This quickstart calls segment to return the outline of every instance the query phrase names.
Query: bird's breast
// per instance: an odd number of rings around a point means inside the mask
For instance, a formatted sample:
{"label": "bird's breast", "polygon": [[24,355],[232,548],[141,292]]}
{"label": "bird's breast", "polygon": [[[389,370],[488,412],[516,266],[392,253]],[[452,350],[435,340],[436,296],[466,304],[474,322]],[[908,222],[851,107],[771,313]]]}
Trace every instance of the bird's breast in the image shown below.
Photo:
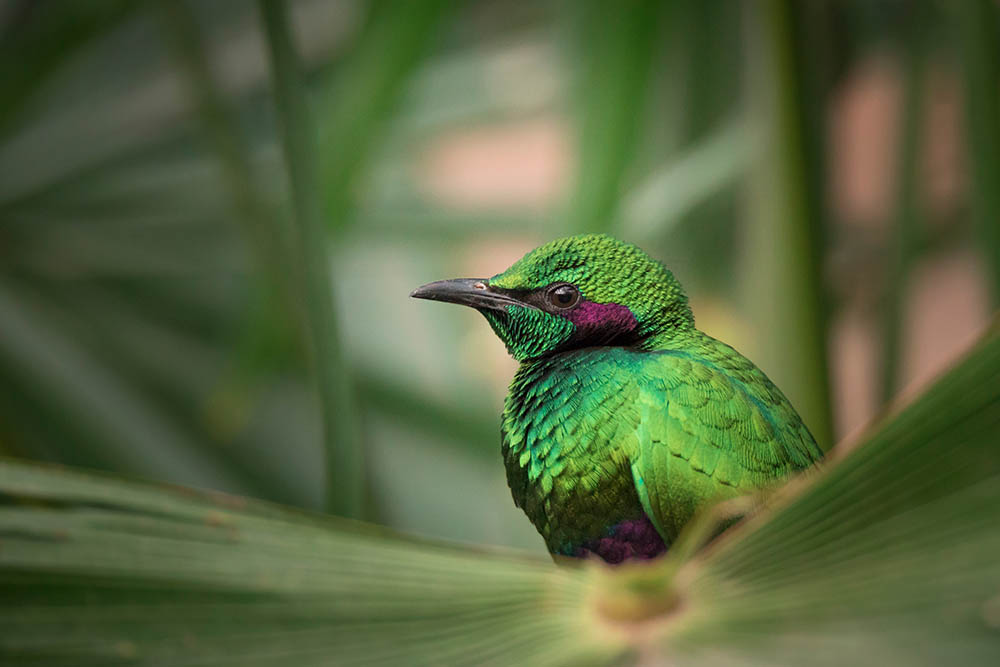
{"label": "bird's breast", "polygon": [[614,375],[602,375],[579,358],[579,352],[522,365],[511,386],[504,409],[502,447],[508,482],[515,500],[543,536],[551,552],[577,556],[591,551],[612,562],[618,557],[647,557],[661,552],[664,546],[642,509],[632,479],[628,454],[635,427],[628,413],[633,389]]}

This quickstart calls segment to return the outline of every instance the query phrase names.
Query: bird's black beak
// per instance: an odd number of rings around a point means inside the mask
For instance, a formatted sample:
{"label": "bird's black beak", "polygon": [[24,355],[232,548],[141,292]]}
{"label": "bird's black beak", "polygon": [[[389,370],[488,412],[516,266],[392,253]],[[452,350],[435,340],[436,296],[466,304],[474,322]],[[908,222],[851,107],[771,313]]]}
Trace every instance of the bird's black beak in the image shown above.
{"label": "bird's black beak", "polygon": [[458,304],[480,309],[502,310],[508,306],[513,305],[531,307],[527,304],[515,298],[505,291],[490,287],[486,279],[454,279],[434,282],[418,287],[409,295],[414,298],[432,300]]}

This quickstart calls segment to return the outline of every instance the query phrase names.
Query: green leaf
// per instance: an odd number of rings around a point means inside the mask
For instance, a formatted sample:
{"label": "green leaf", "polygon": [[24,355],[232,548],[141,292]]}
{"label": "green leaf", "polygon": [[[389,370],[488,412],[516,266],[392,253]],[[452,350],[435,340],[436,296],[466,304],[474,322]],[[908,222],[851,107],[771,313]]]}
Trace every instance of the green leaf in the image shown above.
{"label": "green leaf", "polygon": [[155,487],[71,471],[8,461],[0,463],[0,581],[4,589],[0,658],[42,664],[168,663],[177,665],[352,664],[619,664],[626,659],[683,664],[995,664],[1000,657],[1000,530],[1000,463],[995,439],[1000,423],[1000,339],[996,329],[973,353],[918,400],[874,430],[861,445],[815,477],[789,485],[767,511],[748,520],[684,562],[685,544],[657,563],[616,568],[598,566],[564,567],[514,554],[422,542],[362,524],[307,514],[228,496]]}
{"label": "green leaf", "polygon": [[347,664],[371,660],[388,664],[452,664],[478,658],[524,664],[525,659],[551,664],[571,655],[609,655],[616,648],[586,637],[587,618],[582,614],[585,574],[529,559],[419,542],[359,524],[302,514],[236,498],[151,488],[112,479],[10,462],[0,465],[0,490],[16,502],[0,510],[0,577],[6,596],[0,615],[5,626],[0,653],[6,659],[50,658],[54,662],[87,660],[184,664]]}
{"label": "green leaf", "polygon": [[38,89],[46,83],[50,76],[68,61],[74,53],[96,38],[108,32],[129,16],[140,3],[123,0],[96,0],[88,3],[65,2],[51,3],[44,7],[30,2],[9,3],[4,8],[4,18],[9,19],[0,36],[0,131],[0,140],[13,127]]}
{"label": "green leaf", "polygon": [[627,237],[637,239],[651,239],[665,236],[674,230],[688,212],[737,180],[745,171],[755,154],[755,147],[743,120],[735,120],[726,124],[664,166],[656,170],[634,189],[625,200],[620,230]]}
{"label": "green leaf", "polygon": [[619,3],[579,2],[577,46],[583,66],[579,83],[580,115],[579,163],[567,224],[575,231],[594,232],[607,230],[617,214],[624,176],[639,141],[639,132],[646,108],[646,95],[652,68],[654,47],[662,30],[663,7],[661,3],[645,0]]}
{"label": "green leaf", "polygon": [[142,400],[134,386],[115,369],[103,366],[75,338],[64,335],[56,314],[43,308],[44,302],[29,290],[17,290],[0,280],[0,317],[4,332],[0,345],[0,366],[9,385],[33,400],[37,409],[47,412],[53,427],[70,427],[77,435],[77,442],[58,444],[69,451],[63,453],[62,460],[89,461],[96,465],[113,459],[121,469],[136,475],[159,475],[192,484],[205,485],[221,480],[230,489],[250,490],[215,455],[197,446],[166,412],[162,405]]}
{"label": "green leaf", "polygon": [[318,105],[323,135],[321,153],[324,157],[322,168],[326,207],[333,225],[339,227],[345,224],[353,207],[355,181],[379,137],[379,131],[390,115],[410,78],[445,18],[452,14],[450,0],[434,0],[418,3],[393,0],[371,3],[366,24],[358,38],[357,48]]}

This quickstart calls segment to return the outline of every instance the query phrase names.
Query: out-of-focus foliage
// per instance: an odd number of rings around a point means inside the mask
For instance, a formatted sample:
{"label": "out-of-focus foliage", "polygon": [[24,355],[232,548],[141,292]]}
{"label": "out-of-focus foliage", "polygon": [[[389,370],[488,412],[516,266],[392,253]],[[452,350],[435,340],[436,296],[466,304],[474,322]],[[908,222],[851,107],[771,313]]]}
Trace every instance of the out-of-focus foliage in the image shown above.
{"label": "out-of-focus foliage", "polygon": [[[832,445],[841,397],[872,393],[865,420],[903,387],[906,365],[956,343],[945,335],[923,345],[911,322],[946,319],[937,312],[982,286],[986,312],[997,305],[1000,250],[996,224],[1000,135],[996,3],[919,1],[595,2],[342,0],[159,2],[6,0],[0,13],[0,454],[86,467],[362,517],[405,532],[542,551],[533,529],[511,504],[498,454],[497,413],[512,366],[476,314],[407,300],[410,288],[436,278],[494,274],[536,243],[567,232],[602,229],[636,242],[665,261],[687,287],[702,326],[750,354],[789,395],[824,446]],[[399,609],[399,644],[384,644],[385,656],[442,638],[456,618],[477,642],[497,613],[513,621],[540,594],[551,612],[574,608],[602,576],[504,560],[415,546],[331,534],[325,522],[254,507],[230,518],[248,524],[240,552],[249,575],[289,572],[286,583],[244,581],[216,599],[210,573],[225,563],[225,546],[178,570],[176,605],[106,592],[106,647],[124,657],[142,641],[122,629],[138,605],[156,602],[139,634],[197,611],[236,632],[219,610],[254,598],[240,613],[273,626],[291,618],[305,622],[301,650],[370,637],[371,627],[341,626],[335,642],[325,622],[348,613],[325,598],[309,598],[311,576],[375,595],[390,588],[339,560],[324,561],[312,575],[294,573],[292,561],[348,546],[362,560],[386,548],[386,569],[414,559],[404,578],[460,566],[466,579],[429,577],[426,588],[441,584],[440,614],[417,626],[420,591],[391,608],[371,597],[368,621]],[[205,502],[149,493],[100,478],[85,480],[10,464],[4,475],[6,495],[70,494],[10,505],[10,529],[81,535],[93,555],[102,539],[122,540],[122,561],[78,562],[65,581],[50,569],[19,580],[20,594],[79,603],[94,577],[115,574],[140,589],[163,587],[154,571],[129,580],[128,568],[158,568],[154,539],[174,539],[167,560],[221,527],[200,528]],[[856,542],[827,520],[812,546],[816,570],[852,563],[835,587],[763,597],[785,584],[760,575],[738,599],[705,585],[733,615],[732,639],[752,643],[765,612],[790,624],[785,650],[857,639],[862,652],[879,623],[849,622],[847,612],[872,600],[842,579],[875,568],[878,536],[916,527],[917,516],[887,503]],[[903,101],[887,122],[897,160],[856,177],[839,156],[865,148],[850,142],[852,103],[872,117],[897,78]],[[629,643],[604,626],[589,645],[578,634],[591,619],[524,616],[522,650],[568,655],[556,638],[576,637],[580,651],[610,655]],[[832,392],[845,364],[836,355],[859,318],[876,351],[861,366],[879,368]],[[920,271],[955,256],[980,280],[943,294]],[[945,423],[973,438],[958,404],[937,403],[941,413],[910,413],[906,424]],[[931,559],[919,560],[905,577],[864,584],[898,598],[919,573],[939,573]],[[834,501],[846,464],[793,505]],[[734,544],[730,562],[766,574],[766,553]],[[995,453],[959,448],[951,461],[994,472]],[[949,544],[967,541],[971,559],[989,545],[967,523]],[[835,516],[862,516],[856,509],[887,499],[872,487]],[[837,592],[842,608],[816,606],[812,616],[793,605]],[[918,557],[918,534],[913,532],[885,564]],[[439,662],[472,645],[442,641],[426,661]],[[930,445],[931,431],[916,429],[900,441],[913,450]],[[898,464],[887,464],[857,479],[878,486]],[[864,185],[890,181],[881,209]],[[243,640],[229,636],[210,649],[223,658]],[[969,600],[975,580],[955,579],[956,599]],[[906,630],[899,606],[886,610],[892,631]],[[928,508],[946,518],[959,504]],[[761,604],[759,616],[741,616],[749,603]],[[483,599],[447,596],[462,587]],[[864,196],[842,194],[857,180]],[[133,503],[163,503],[160,514]],[[955,623],[976,616],[963,606]],[[155,651],[185,650],[165,641]]]}
{"label": "out-of-focus foliage", "polygon": [[563,569],[533,558],[418,542],[342,520],[300,513],[226,496],[198,495],[12,462],[0,463],[0,536],[0,579],[5,589],[0,657],[37,664],[313,665],[326,664],[446,664],[549,665],[658,663],[693,664],[995,664],[1000,657],[1000,532],[1000,463],[994,439],[1000,424],[1000,338],[995,334],[913,405],[872,432],[857,449],[816,476],[784,490],[771,508],[697,553],[692,549],[712,528],[710,521],[695,526],[662,560],[610,569],[592,562]]}

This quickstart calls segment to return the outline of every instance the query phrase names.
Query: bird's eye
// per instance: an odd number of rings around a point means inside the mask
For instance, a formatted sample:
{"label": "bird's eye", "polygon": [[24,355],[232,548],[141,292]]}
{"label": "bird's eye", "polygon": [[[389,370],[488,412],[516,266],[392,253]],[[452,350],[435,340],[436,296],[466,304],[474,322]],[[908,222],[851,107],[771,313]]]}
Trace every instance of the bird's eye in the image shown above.
{"label": "bird's eye", "polygon": [[576,305],[580,299],[580,293],[576,287],[567,283],[562,283],[549,287],[546,293],[546,298],[549,304],[558,309],[569,309]]}

